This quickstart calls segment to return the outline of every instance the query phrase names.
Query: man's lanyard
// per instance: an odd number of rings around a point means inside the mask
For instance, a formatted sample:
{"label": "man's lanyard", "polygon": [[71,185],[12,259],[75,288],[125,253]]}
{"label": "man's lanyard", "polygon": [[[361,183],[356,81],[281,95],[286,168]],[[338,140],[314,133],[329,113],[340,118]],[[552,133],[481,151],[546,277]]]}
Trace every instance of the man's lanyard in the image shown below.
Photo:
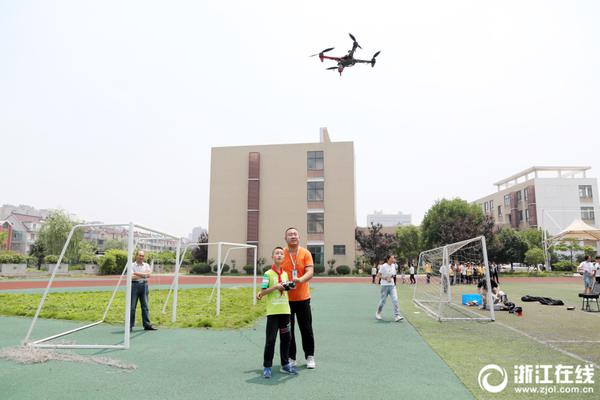
{"label": "man's lanyard", "polygon": [[291,262],[293,267],[292,272],[292,277],[295,278],[297,277],[297,269],[296,267],[297,263],[298,251],[298,247],[296,250],[296,260],[295,262],[289,249],[289,246],[288,248],[288,253],[290,257]]}

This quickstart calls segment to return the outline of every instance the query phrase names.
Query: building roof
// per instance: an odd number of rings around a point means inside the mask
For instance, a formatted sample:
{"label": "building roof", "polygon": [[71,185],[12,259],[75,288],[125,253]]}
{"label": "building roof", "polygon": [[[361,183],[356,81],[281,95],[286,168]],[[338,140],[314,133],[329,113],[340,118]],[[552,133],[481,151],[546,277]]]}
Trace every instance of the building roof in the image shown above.
{"label": "building roof", "polygon": [[494,183],[498,187],[508,184],[512,182],[513,184],[520,183],[519,180],[524,181],[529,180],[532,173],[536,179],[539,172],[555,172],[557,177],[571,177],[576,174],[580,173],[585,177],[587,171],[592,168],[589,166],[534,166]]}

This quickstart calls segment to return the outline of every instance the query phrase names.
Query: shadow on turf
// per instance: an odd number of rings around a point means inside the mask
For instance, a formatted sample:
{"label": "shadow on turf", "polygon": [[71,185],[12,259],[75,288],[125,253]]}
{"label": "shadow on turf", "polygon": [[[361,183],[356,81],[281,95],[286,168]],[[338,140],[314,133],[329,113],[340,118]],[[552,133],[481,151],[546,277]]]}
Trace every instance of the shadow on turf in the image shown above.
{"label": "shadow on turf", "polygon": [[246,380],[247,383],[272,386],[284,383],[289,379],[293,379],[299,375],[292,375],[281,373],[278,368],[274,366],[272,376],[269,380],[264,378],[262,369],[256,370],[252,370],[244,371],[245,374],[255,374],[256,376]]}

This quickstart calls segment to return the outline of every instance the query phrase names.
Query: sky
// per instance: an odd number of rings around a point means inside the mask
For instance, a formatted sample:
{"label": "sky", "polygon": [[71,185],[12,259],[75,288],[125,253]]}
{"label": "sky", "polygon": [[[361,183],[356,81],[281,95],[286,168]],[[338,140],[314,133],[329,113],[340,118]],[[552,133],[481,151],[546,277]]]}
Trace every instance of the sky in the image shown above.
{"label": "sky", "polygon": [[[312,1],[292,2],[280,1],[16,1],[0,0],[0,146],[2,161],[0,204],[27,204],[39,208],[61,208],[86,220],[120,223],[133,222],[178,235],[187,235],[194,226],[208,227],[211,147],[318,142],[320,127],[327,127],[333,141],[354,141],[356,170],[356,212],[358,225],[366,225],[366,215],[375,211],[411,213],[416,224],[437,199],[458,197],[471,201],[495,191],[493,183],[534,165],[587,165],[596,178],[600,171],[600,3],[596,1]],[[347,33],[353,33],[363,48],[354,55],[367,59],[380,50],[375,67],[361,65],[346,69],[342,75],[324,68],[334,65],[307,56],[333,46],[332,55],[344,55],[352,45]]]}

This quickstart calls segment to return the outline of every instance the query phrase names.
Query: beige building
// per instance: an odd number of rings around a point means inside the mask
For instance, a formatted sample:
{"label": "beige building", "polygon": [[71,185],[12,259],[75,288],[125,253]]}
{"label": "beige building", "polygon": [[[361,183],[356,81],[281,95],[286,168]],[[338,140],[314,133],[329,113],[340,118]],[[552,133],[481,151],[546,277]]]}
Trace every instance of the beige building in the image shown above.
{"label": "beige building", "polygon": [[[353,142],[331,142],[326,128],[321,128],[321,139],[319,143],[270,145],[212,148],[209,223],[209,242],[223,241],[258,245],[258,257],[264,257],[270,264],[272,247],[285,245],[284,232],[287,227],[296,227],[300,234],[301,245],[311,251],[316,264],[326,265],[327,260],[336,259],[336,266],[345,265],[352,267],[355,256],[354,230],[356,225],[355,206],[355,172]],[[228,258],[235,259],[238,268],[252,262],[251,251],[238,250]],[[216,259],[216,248],[209,247],[209,258]]]}
{"label": "beige building", "polygon": [[600,211],[597,179],[587,175],[591,167],[581,166],[535,166],[499,181],[494,184],[498,188],[496,192],[475,201],[486,214],[493,217],[497,225],[511,227],[515,229],[540,228],[548,231],[550,235],[555,235],[564,229],[576,219],[580,219],[593,226],[598,226],[595,216]]}

